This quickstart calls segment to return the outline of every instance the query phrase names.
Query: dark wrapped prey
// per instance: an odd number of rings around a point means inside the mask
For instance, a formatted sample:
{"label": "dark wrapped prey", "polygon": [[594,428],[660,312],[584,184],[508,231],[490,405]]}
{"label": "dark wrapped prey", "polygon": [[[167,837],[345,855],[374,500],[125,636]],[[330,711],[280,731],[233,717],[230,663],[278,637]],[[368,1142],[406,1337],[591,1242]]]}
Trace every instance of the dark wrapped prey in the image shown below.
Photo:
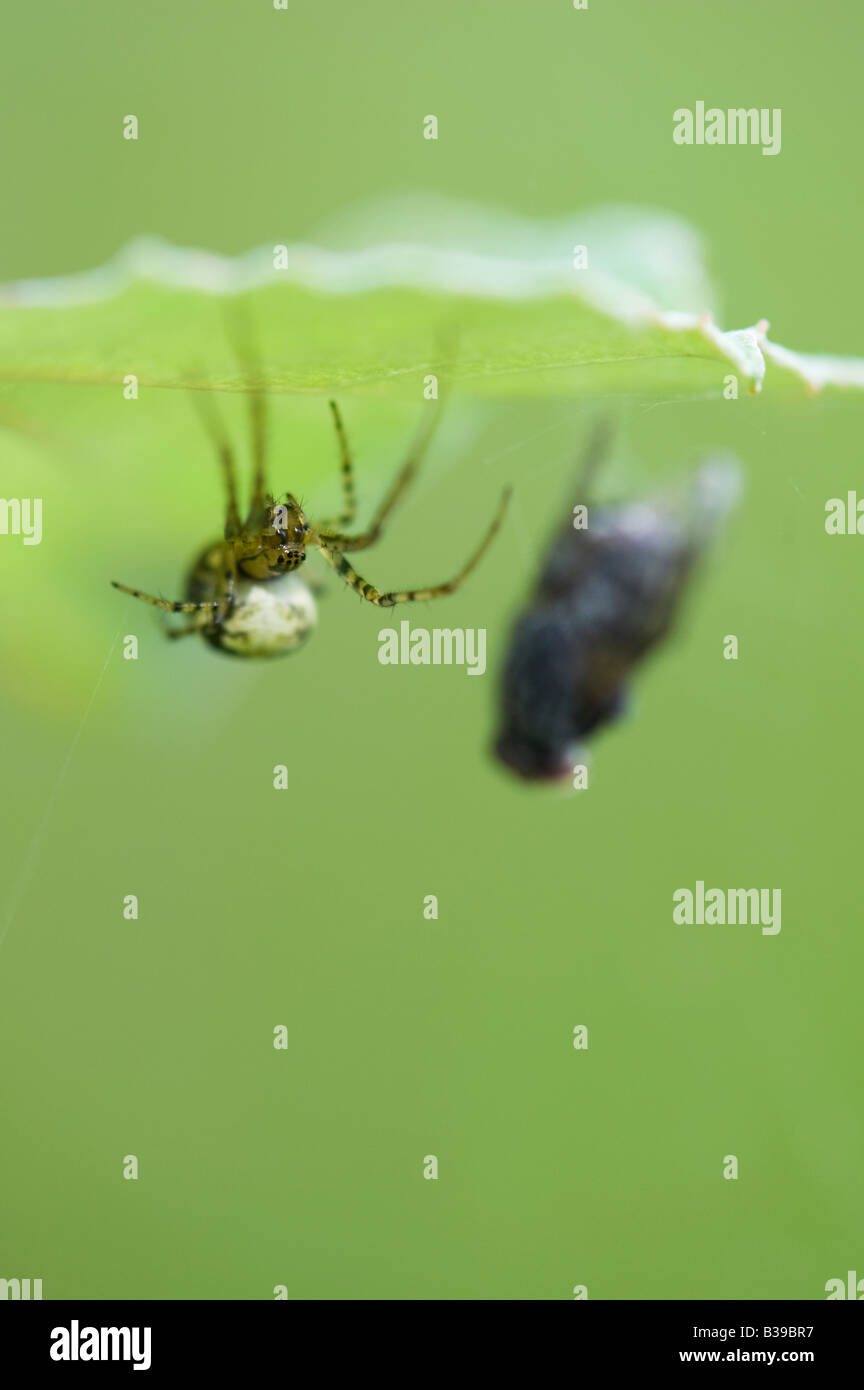
{"label": "dark wrapped prey", "polygon": [[527,779],[553,779],[570,775],[582,741],[619,715],[624,705],[628,681],[638,662],[669,633],[696,561],[739,495],[739,469],[732,459],[712,458],[697,467],[677,491],[654,499],[588,506],[586,529],[574,529],[572,514],[551,543],[530,603],[515,624],[501,680],[499,734],[494,748],[498,758],[513,771]]}

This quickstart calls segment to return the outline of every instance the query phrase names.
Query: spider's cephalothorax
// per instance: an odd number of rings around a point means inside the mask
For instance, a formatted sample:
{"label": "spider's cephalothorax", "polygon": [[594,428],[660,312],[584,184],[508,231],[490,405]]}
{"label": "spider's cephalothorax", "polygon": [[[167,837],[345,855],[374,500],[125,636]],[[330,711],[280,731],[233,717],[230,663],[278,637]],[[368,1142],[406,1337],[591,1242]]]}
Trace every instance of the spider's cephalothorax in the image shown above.
{"label": "spider's cephalothorax", "polygon": [[300,506],[290,494],[286,494],[286,502],[277,506],[269,495],[265,500],[263,524],[257,533],[240,535],[234,542],[238,570],[249,577],[261,580],[279,579],[306,560],[306,539],[311,528]]}
{"label": "spider's cephalothorax", "polygon": [[278,504],[265,487],[266,432],[263,395],[252,390],[250,400],[255,470],[251,503],[245,520],[240,520],[233,453],[202,393],[205,421],[221,460],[227,499],[223,540],[210,544],[200,554],[189,575],[185,601],[168,601],[112,581],[116,588],[163,610],[190,615],[190,623],[169,633],[173,637],[197,633],[223,651],[246,656],[278,655],[296,650],[316,625],[316,606],[312,592],[295,571],[305,561],[307,546],[315,546],[343,581],[363,599],[381,607],[444,596],[455,591],[479,561],[500,526],[510,491],[505,492],[483,540],[457,575],[441,584],[417,589],[382,592],[360,576],[346,558],[346,552],[369,548],[379,539],[388,516],[414,476],[437,419],[437,407],[433,407],[419,437],[366,530],[352,535],[341,529],[352,525],[355,514],[353,467],[341,418],[335,402],[330,402],[340,447],[344,508],[336,523],[311,524],[297,501],[290,493]]}

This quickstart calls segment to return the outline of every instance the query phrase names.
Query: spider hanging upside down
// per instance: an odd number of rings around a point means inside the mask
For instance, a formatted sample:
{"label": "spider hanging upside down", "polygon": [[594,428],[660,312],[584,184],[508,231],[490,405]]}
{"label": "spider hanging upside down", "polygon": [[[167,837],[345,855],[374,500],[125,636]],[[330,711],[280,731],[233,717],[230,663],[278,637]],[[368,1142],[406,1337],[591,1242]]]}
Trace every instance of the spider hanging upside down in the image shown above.
{"label": "spider hanging upside down", "polygon": [[[296,650],[315,627],[316,607],[312,590],[294,572],[306,559],[306,546],[315,546],[344,582],[363,599],[379,607],[437,598],[453,593],[477,565],[500,526],[510,494],[506,489],[487,533],[462,569],[451,579],[435,586],[382,593],[357,573],[346,558],[346,552],[369,548],[379,539],[388,516],[413,479],[437,421],[438,407],[434,409],[367,529],[352,536],[328,523],[313,525],[290,492],[278,506],[265,485],[267,431],[263,395],[254,390],[249,394],[255,478],[247,519],[240,520],[233,453],[203,395],[194,394],[202,406],[206,426],[220,458],[227,496],[224,539],[205,547],[189,573],[185,601],[168,601],[112,581],[114,587],[165,611],[195,615],[187,626],[169,631],[172,638],[198,633],[220,650],[243,656],[273,656]],[[356,510],[351,456],[338,407],[330,401],[342,460],[343,511],[334,526],[350,527]]]}

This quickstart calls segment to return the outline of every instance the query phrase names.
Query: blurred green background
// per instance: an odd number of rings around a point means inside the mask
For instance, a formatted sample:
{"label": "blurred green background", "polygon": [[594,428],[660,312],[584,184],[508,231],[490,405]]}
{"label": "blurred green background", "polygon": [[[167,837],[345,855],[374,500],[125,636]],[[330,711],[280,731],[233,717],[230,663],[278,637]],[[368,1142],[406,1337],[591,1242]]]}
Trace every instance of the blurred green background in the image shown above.
{"label": "blurred green background", "polygon": [[[614,403],[550,399],[452,400],[419,486],[363,572],[383,587],[441,578],[462,560],[506,480],[518,489],[505,531],[472,582],[444,605],[403,614],[418,624],[488,628],[490,673],[478,680],[455,668],[381,668],[376,633],[392,621],[331,584],[310,646],[279,664],[242,665],[193,642],[165,643],[155,614],[107,587],[112,578],[176,596],[192,553],[220,528],[220,494],[212,457],[182,392],[148,392],[132,407],[114,386],[0,386],[0,494],[46,499],[42,546],[0,536],[4,868],[0,891],[2,1082],[0,1277],[42,1277],[46,1298],[267,1298],[283,1283],[292,1298],[559,1299],[586,1283],[591,1298],[813,1298],[863,1260],[861,1191],[859,847],[860,539],[825,536],[824,501],[857,486],[862,401],[771,397],[709,400],[627,394],[625,362]],[[5,18],[0,71],[6,202],[0,280],[96,266],[141,231],[228,252],[299,237],[356,198],[401,188],[440,190],[543,216],[609,200],[669,207],[706,232],[729,326],[768,316],[780,341],[803,349],[861,353],[858,66],[863,18],[848,3],[606,4],[343,4],[274,11],[269,3],[91,4],[83,11],[51,6]],[[589,791],[578,796],[525,789],[490,762],[496,667],[594,412],[612,411],[617,427],[612,482],[647,490],[707,446],[733,449],[747,464],[747,499],[698,583],[678,638],[638,680],[632,716],[595,744]],[[334,442],[323,395],[273,400],[273,481],[325,514],[338,498]],[[350,392],[343,399],[366,517],[415,426],[419,402]],[[783,108],[783,153],[673,146],[672,111],[697,102]],[[783,889],[783,932],[672,925],[671,893],[695,882]],[[125,113],[140,114],[142,139],[131,149],[118,132]],[[238,439],[245,428],[242,400],[222,406]],[[289,765],[292,791],[273,790],[273,765]],[[739,635],[740,661],[721,660],[724,634]],[[122,660],[124,634],[139,634],[140,660]],[[428,112],[440,118],[437,144],[419,136]],[[439,921],[423,920],[424,895],[439,896]],[[423,1181],[425,1154],[438,1155],[439,1181]],[[127,893],[140,897],[139,921],[122,919]],[[589,1051],[571,1048],[577,1023],[589,1026]],[[737,1183],[721,1178],[727,1153],[742,1165]],[[139,1156],[139,1181],[121,1177],[128,1153]],[[288,1051],[271,1046],[277,1024],[288,1027]]]}

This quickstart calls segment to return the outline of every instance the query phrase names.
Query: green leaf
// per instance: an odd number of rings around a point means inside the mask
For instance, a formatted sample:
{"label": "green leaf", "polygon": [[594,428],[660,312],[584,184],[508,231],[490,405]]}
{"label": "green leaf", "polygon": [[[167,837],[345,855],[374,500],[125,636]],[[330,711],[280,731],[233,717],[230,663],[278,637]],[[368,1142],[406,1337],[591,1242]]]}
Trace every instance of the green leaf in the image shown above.
{"label": "green leaf", "polygon": [[[686,224],[665,214],[612,208],[545,225],[437,199],[420,198],[374,205],[323,231],[315,245],[264,247],[233,259],[148,239],[134,242],[103,268],[66,277],[0,286],[0,381],[117,383],[134,374],[140,386],[248,389],[250,371],[238,362],[225,306],[233,295],[246,295],[262,383],[272,392],[399,391],[416,395],[430,373],[479,395],[720,394],[729,371],[753,392],[761,389],[767,368],[784,385],[863,387],[864,361],[796,354],[767,340],[767,323],[725,332],[716,326],[700,241]],[[575,269],[577,246],[588,265]]]}

